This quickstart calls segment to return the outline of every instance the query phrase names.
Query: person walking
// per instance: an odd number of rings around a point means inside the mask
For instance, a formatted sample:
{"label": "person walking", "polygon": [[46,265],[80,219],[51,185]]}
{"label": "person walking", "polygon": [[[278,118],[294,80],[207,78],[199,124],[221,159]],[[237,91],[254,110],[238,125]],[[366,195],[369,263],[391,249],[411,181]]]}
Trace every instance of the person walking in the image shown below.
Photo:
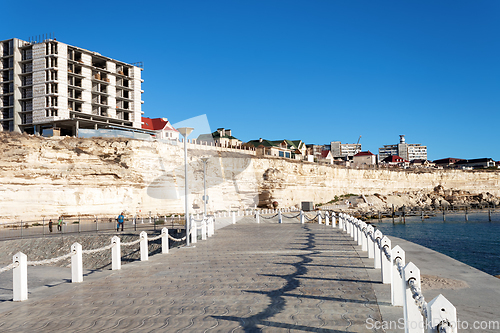
{"label": "person walking", "polygon": [[118,216],[117,221],[117,230],[118,232],[121,225],[121,231],[125,230],[124,229],[124,217],[123,212]]}
{"label": "person walking", "polygon": [[57,227],[58,231],[62,231],[62,229],[63,219],[61,215],[58,220],[58,222]]}
{"label": "person walking", "polygon": [[53,231],[53,223],[51,219],[50,219],[48,224],[49,228],[49,232],[52,233]]}

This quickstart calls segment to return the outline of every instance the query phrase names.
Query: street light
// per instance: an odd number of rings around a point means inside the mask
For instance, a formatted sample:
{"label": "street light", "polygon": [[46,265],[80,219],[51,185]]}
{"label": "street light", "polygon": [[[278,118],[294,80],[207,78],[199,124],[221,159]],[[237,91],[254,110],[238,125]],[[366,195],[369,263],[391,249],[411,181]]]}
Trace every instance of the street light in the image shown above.
{"label": "street light", "polygon": [[190,246],[190,222],[189,215],[188,198],[189,194],[188,183],[188,175],[187,152],[187,138],[194,128],[186,127],[177,129],[184,138],[184,155],[185,177],[185,215],[186,237],[186,246]]}
{"label": "street light", "polygon": [[203,157],[201,159],[204,165],[203,173],[204,177],[204,191],[203,195],[204,211],[204,217],[206,217],[207,213],[206,207],[207,199],[208,199],[206,195],[206,166],[209,159],[208,157]]}

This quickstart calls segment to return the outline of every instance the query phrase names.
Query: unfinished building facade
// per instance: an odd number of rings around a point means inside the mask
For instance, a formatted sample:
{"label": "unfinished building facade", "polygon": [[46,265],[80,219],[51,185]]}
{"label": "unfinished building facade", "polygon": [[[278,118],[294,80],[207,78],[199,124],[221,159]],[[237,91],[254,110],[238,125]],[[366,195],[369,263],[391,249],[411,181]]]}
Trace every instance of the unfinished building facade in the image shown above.
{"label": "unfinished building facade", "polygon": [[0,131],[26,132],[30,134],[77,135],[79,128],[95,129],[104,128],[126,129],[141,128],[142,103],[141,76],[142,66],[124,63],[81,48],[62,43],[53,39],[48,39],[38,42],[29,42],[14,38],[0,42]]}

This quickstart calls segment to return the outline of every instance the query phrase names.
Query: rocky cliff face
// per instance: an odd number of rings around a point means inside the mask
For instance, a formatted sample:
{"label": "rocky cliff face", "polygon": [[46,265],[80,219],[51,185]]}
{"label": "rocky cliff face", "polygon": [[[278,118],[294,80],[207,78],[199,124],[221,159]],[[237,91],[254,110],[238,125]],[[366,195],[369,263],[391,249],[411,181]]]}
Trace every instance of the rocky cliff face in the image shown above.
{"label": "rocky cliff face", "polygon": [[[182,146],[126,139],[104,139],[50,138],[0,133],[0,221],[13,220],[33,220],[43,217],[105,215],[114,216],[125,210],[129,214],[160,214],[181,213],[184,209],[184,159]],[[193,212],[203,212],[203,164],[200,157],[209,157],[206,174],[208,201],[208,211],[225,210],[266,205],[276,200],[281,207],[295,205],[303,201],[326,202],[331,200],[337,195],[349,193],[364,194],[386,194],[419,190],[432,192],[436,186],[475,193],[487,192],[500,196],[500,172],[479,172],[445,171],[424,172],[350,169],[274,158],[258,158],[249,155],[210,149],[195,145],[189,145],[188,170],[190,191],[189,202]]]}

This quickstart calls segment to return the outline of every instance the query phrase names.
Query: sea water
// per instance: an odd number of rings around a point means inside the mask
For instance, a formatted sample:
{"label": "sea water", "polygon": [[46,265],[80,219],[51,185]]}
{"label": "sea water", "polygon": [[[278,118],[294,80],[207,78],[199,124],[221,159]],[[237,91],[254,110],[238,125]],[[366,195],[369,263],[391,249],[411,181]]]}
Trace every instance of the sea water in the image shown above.
{"label": "sea water", "polygon": [[492,275],[500,275],[500,208],[491,213],[491,223],[489,220],[488,211],[485,210],[468,214],[468,221],[465,220],[465,212],[455,213],[446,213],[446,221],[443,221],[443,215],[439,211],[436,215],[422,221],[420,217],[406,217],[406,223],[402,223],[398,217],[393,225],[392,219],[384,219],[380,222],[375,220],[373,224],[384,234],[401,238],[432,249]]}

